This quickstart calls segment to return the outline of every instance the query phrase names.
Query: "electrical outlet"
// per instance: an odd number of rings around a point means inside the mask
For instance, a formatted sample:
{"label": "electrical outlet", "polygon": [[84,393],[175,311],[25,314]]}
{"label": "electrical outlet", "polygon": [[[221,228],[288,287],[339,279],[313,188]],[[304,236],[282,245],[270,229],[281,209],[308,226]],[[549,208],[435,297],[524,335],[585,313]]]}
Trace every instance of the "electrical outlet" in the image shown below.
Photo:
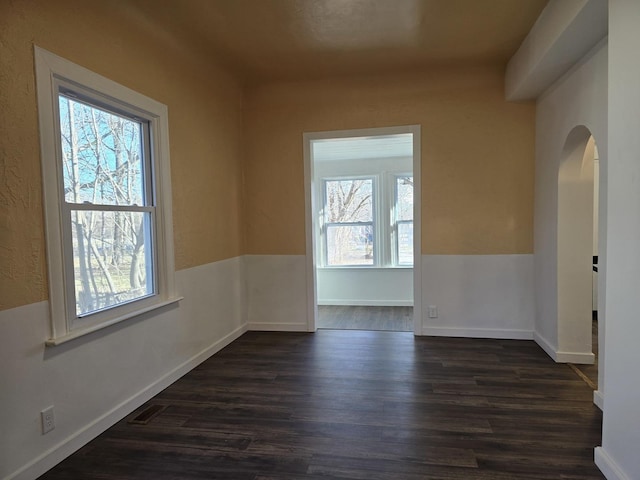
{"label": "electrical outlet", "polygon": [[428,318],[437,318],[438,316],[438,311],[437,306],[431,305],[429,305],[428,308]]}
{"label": "electrical outlet", "polygon": [[51,406],[41,411],[42,431],[42,435],[47,433],[55,428],[54,408],[55,407]]}

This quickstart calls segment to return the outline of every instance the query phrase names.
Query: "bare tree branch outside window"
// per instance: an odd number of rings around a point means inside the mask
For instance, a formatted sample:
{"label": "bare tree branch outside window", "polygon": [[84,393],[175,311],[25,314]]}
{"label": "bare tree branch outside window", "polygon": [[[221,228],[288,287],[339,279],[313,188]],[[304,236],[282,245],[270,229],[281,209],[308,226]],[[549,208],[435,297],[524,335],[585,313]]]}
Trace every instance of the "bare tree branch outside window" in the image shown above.
{"label": "bare tree branch outside window", "polygon": [[141,211],[127,211],[127,207],[145,205],[143,127],[141,123],[60,94],[59,104],[65,202],[71,206],[72,238],[76,296],[76,312],[79,316],[149,295],[153,290],[152,279],[148,278],[147,265],[148,248],[145,239],[149,238],[150,213]]}
{"label": "bare tree branch outside window", "polygon": [[327,218],[326,226],[327,264],[332,265],[372,265],[374,249],[373,208],[373,180],[369,179],[326,180],[325,187]]}
{"label": "bare tree branch outside window", "polygon": [[396,178],[396,223],[397,261],[399,265],[413,265],[413,219],[414,197],[413,177],[407,176],[400,176]]}

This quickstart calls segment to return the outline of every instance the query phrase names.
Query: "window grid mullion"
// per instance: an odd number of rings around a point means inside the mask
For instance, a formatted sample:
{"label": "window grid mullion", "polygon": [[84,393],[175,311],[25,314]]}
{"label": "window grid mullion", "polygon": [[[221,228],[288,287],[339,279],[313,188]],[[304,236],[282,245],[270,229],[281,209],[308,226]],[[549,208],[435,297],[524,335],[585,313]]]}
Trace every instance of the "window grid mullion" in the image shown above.
{"label": "window grid mullion", "polygon": [[399,226],[405,224],[413,224],[413,219],[409,220],[400,220],[400,210],[399,205],[400,201],[399,188],[399,183],[402,178],[413,177],[410,175],[399,174],[394,176],[394,184],[393,188],[394,190],[393,221],[394,253],[394,265],[406,265],[400,262],[400,230]]}
{"label": "window grid mullion", "polygon": [[109,205],[101,204],[83,203],[79,204],[77,203],[63,202],[63,208],[72,211],[91,211],[134,212],[144,212],[149,213],[155,211],[156,207],[152,206],[122,205]]}
{"label": "window grid mullion", "polygon": [[[322,244],[323,248],[323,262],[325,266],[339,266],[337,265],[330,265],[329,260],[329,244],[328,231],[330,227],[371,226],[373,231],[372,240],[373,264],[365,264],[362,266],[375,266],[377,263],[376,255],[378,236],[375,230],[376,224],[376,207],[375,203],[376,197],[376,185],[375,178],[371,176],[350,176],[348,177],[332,177],[323,179],[323,189],[324,221],[320,231],[323,238]],[[371,185],[371,220],[364,222],[328,222],[329,215],[328,210],[329,197],[327,189],[329,182],[354,182],[357,181],[369,181]]]}
{"label": "window grid mullion", "polygon": [[375,223],[372,221],[367,221],[365,222],[329,222],[325,224],[326,227],[337,226],[361,226],[372,225]]}
{"label": "window grid mullion", "polygon": [[63,272],[65,287],[66,322],[67,330],[73,329],[73,322],[76,318],[76,303],[75,280],[73,242],[73,231],[72,233],[73,224],[71,218],[71,209],[65,208],[65,201],[61,203],[62,224],[62,233],[63,239],[62,243],[63,251]]}

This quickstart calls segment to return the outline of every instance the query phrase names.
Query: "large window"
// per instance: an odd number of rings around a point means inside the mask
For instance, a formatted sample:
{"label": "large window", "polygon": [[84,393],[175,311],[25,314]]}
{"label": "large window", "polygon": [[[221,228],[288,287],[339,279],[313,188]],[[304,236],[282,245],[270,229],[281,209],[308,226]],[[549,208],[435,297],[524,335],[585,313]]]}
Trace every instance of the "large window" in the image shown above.
{"label": "large window", "polygon": [[52,320],[52,337],[49,343],[58,343],[174,301],[169,181],[166,107],[150,99],[40,49],[35,49],[40,119]]}
{"label": "large window", "polygon": [[73,299],[76,317],[81,317],[153,294],[155,290],[155,263],[152,258],[155,235],[152,227],[156,211],[152,188],[153,180],[150,158],[148,122],[132,119],[105,107],[96,106],[90,97],[81,101],[78,93],[61,85],[58,89],[58,106],[60,133],[61,171],[64,181],[64,196],[61,200],[63,231],[71,234],[71,255],[66,266],[67,284],[74,286]]}
{"label": "large window", "polygon": [[395,259],[398,265],[408,266],[413,265],[413,248],[414,244],[413,229],[413,213],[414,209],[413,198],[413,176],[396,176],[395,182]]}
{"label": "large window", "polygon": [[374,251],[375,245],[373,183],[373,179],[369,178],[355,179],[325,180],[325,216],[326,264],[332,266],[367,265],[374,265]]}
{"label": "large window", "polygon": [[384,267],[409,267],[413,265],[413,210],[413,176],[382,172],[372,177],[357,177],[325,178],[323,182],[323,198],[324,222],[322,232],[324,256],[323,266],[331,267],[365,266]]}

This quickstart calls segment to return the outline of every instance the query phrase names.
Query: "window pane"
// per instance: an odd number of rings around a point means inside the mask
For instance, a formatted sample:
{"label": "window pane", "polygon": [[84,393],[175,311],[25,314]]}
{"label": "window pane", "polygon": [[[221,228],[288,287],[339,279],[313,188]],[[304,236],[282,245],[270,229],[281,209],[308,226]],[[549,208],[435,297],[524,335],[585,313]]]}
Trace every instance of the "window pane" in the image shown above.
{"label": "window pane", "polygon": [[404,222],[398,224],[398,263],[401,265],[413,265],[413,222]]}
{"label": "window pane", "polygon": [[357,222],[369,222],[373,221],[373,210],[372,179],[355,179],[353,180],[336,180],[326,181],[326,197],[327,219],[328,223]]}
{"label": "window pane", "polygon": [[350,226],[330,225],[327,228],[327,254],[328,264],[336,266],[343,265],[373,265],[373,225],[367,225]]}
{"label": "window pane", "polygon": [[71,215],[76,309],[76,315],[82,316],[92,312],[125,303],[154,293],[151,254],[150,213],[138,212],[93,211],[72,211]]}
{"label": "window pane", "polygon": [[413,220],[413,177],[397,177],[397,221]]}
{"label": "window pane", "polygon": [[142,127],[140,123],[93,106],[92,107],[59,94],[60,127],[65,196],[65,201],[71,203],[90,203],[108,205],[144,205]]}

